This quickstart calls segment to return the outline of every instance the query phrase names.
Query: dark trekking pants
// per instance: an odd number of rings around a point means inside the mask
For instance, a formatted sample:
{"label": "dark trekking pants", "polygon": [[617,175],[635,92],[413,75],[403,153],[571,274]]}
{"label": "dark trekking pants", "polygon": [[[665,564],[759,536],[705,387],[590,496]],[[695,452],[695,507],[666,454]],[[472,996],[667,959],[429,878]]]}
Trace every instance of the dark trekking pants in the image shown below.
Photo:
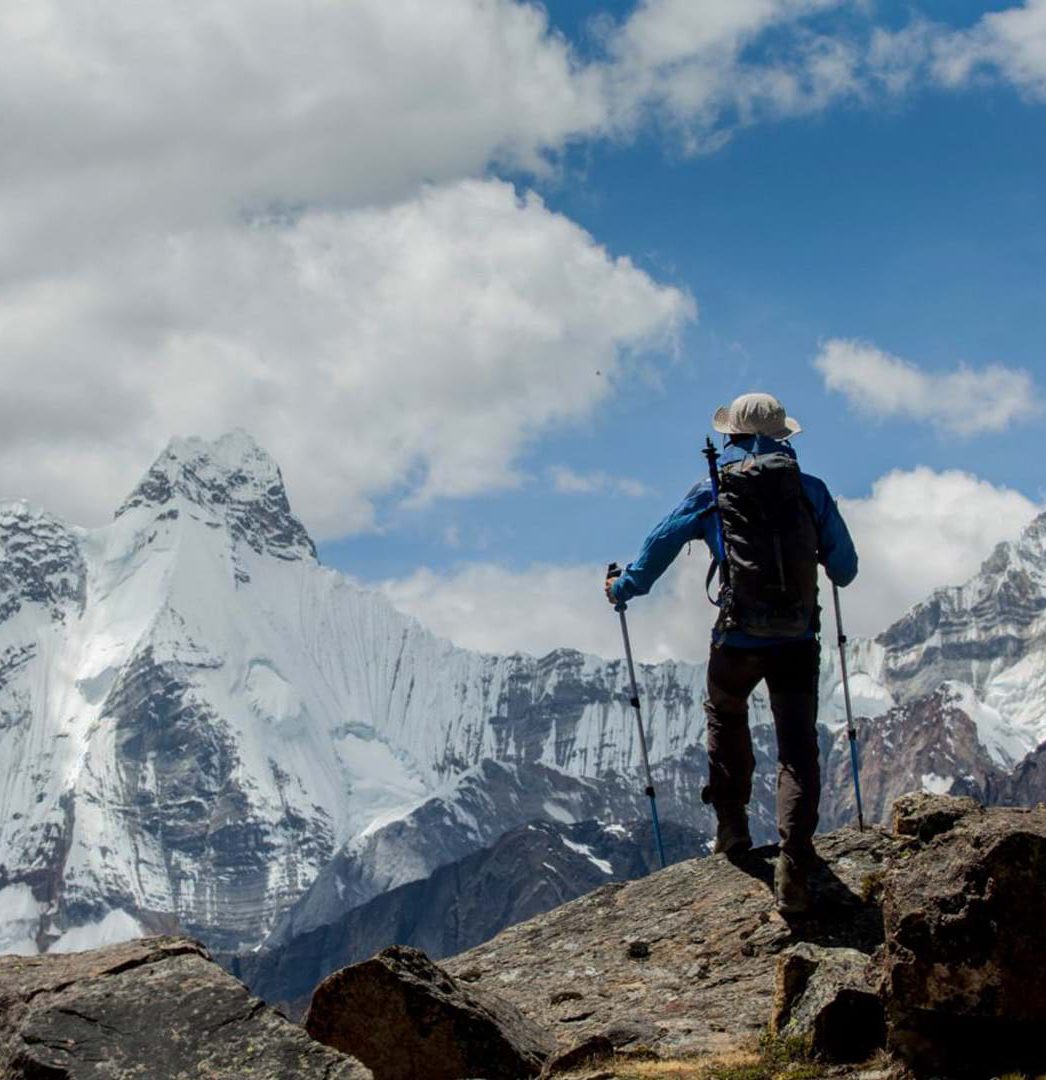
{"label": "dark trekking pants", "polygon": [[767,683],[778,745],[777,818],[782,850],[804,862],[812,852],[812,838],[817,826],[820,783],[817,728],[819,643],[814,639],[756,648],[713,647],[709,661],[706,710],[709,783],[702,796],[721,814],[742,809],[750,800],[755,762],[748,722],[748,698],[762,679]]}

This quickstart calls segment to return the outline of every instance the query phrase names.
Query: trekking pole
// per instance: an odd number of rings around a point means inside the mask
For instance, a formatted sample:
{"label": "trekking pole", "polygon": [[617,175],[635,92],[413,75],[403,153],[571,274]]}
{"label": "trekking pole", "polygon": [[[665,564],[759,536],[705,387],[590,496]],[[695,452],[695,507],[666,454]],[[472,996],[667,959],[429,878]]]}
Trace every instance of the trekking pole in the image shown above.
{"label": "trekking pole", "polygon": [[[719,474],[717,463],[719,455],[710,437],[708,437],[703,452],[708,464],[710,480],[716,543],[715,559],[720,571],[721,583],[724,587],[729,587],[729,564],[727,560],[721,510],[719,508]],[[705,591],[711,582],[714,570],[710,570]]]}
{"label": "trekking pole", "polygon": [[[615,603],[615,610],[619,615],[631,688],[630,704],[634,708],[638,728],[641,753],[647,784],[645,792],[650,801],[654,835],[661,868],[665,868],[666,862],[657,809],[655,791],[648,756],[645,733],[642,720],[640,702],[626,617],[627,604],[623,601]],[[607,578],[616,578],[620,576],[621,570],[616,563],[610,563],[607,572]]]}
{"label": "trekking pole", "polygon": [[862,802],[859,775],[859,765],[857,745],[857,734],[853,718],[848,675],[846,652],[847,639],[843,627],[838,587],[833,582],[833,597],[838,635],[840,659],[851,761],[852,773],[855,791],[859,829],[863,831],[864,827]]}

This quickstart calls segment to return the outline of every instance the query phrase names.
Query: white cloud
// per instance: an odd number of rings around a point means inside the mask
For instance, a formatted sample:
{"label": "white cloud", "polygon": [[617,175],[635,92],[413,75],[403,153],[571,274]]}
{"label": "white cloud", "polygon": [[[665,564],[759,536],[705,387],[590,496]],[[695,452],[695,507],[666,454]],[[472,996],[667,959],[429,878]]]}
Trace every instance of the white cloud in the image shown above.
{"label": "white cloud", "polygon": [[894,31],[874,23],[874,5],[856,0],[721,0],[698,4],[688,0],[644,0],[608,38],[610,61],[605,70],[610,120],[626,131],[655,114],[683,133],[686,147],[702,152],[720,148],[737,126],[821,111],[843,101],[873,106],[930,85],[958,89],[990,79],[1006,81],[1032,100],[1046,100],[1046,0],[1028,0],[983,15],[971,28],[956,28],[913,13],[908,24]]}
{"label": "white cloud", "polygon": [[968,473],[955,470],[936,472],[923,466],[909,471],[893,471],[876,482],[868,498],[840,501],[840,508],[854,536],[860,559],[859,579],[843,593],[848,633],[876,635],[938,587],[962,584],[976,572],[998,542],[1015,538],[1040,508],[1016,490],[995,486]]}
{"label": "white cloud", "polygon": [[[608,21],[602,56],[583,62],[538,6],[509,0],[353,0],[195,0],[176,6],[157,0],[98,8],[75,0],[16,0],[0,7],[0,132],[6,155],[0,182],[0,375],[0,489],[45,502],[77,519],[99,520],[168,435],[247,426],[279,456],[306,518],[321,534],[368,526],[374,497],[394,493],[421,500],[515,484],[518,452],[545,430],[586,417],[630,367],[632,350],[667,346],[693,303],[607,253],[572,223],[490,181],[468,180],[505,164],[541,173],[572,140],[627,134],[656,114],[701,149],[718,145],[733,125],[823,108],[841,98],[866,97],[875,73],[856,23],[839,22],[832,37],[810,17],[861,10],[850,0],[644,0],[622,22]],[[984,22],[1021,60],[1007,67],[1031,85],[1040,2]]]}
{"label": "white cloud", "polygon": [[[537,563],[520,572],[494,563],[470,563],[441,574],[424,567],[405,578],[387,581],[380,586],[396,607],[414,616],[435,632],[469,648],[502,653],[519,651],[540,655],[563,646],[607,657],[619,656],[623,652],[619,620],[603,593],[606,564],[564,566]],[[648,597],[638,599],[628,607],[629,630],[636,659],[654,662],[677,658],[699,661],[706,657],[715,608],[703,597],[703,582],[708,563],[706,549],[694,546],[692,557],[682,554]]]}
{"label": "white cloud", "polygon": [[[643,122],[651,111],[684,135],[684,144],[689,150],[706,151],[720,148],[734,127],[762,120],[817,111],[842,98],[862,94],[860,43],[846,34],[834,37],[812,31],[807,24],[809,17],[829,10],[854,8],[849,0],[722,0],[699,4],[686,0],[646,0],[606,39],[610,61],[605,70],[611,118],[625,132]],[[753,58],[752,49],[774,32],[785,37],[768,57]]]}
{"label": "white cloud", "polygon": [[[851,635],[874,636],[901,617],[909,607],[942,586],[961,584],[973,575],[998,542],[1015,538],[1040,508],[1017,491],[992,485],[967,473],[919,467],[882,476],[866,498],[839,500],[860,555],[860,572],[856,581],[841,594],[846,628]],[[468,647],[499,652],[524,651],[540,655],[563,645],[610,658],[621,654],[620,628],[602,593],[605,564],[574,566],[536,565],[520,572],[489,563],[472,563],[441,574],[423,568],[404,579],[385,582],[382,587],[393,603],[442,635]],[[708,558],[705,546],[695,544],[689,557],[684,551],[648,596],[635,599],[629,606],[629,625],[637,658],[654,662],[671,658],[701,661],[707,657],[709,637],[716,611],[703,594]],[[834,641],[830,593],[822,576],[825,640]]]}
{"label": "white cloud", "polygon": [[600,471],[580,473],[566,466],[558,465],[550,468],[549,473],[555,491],[562,494],[612,494],[635,498],[642,497],[651,494],[650,489],[639,481],[627,477],[617,476]]}
{"label": "white cloud", "polygon": [[929,424],[946,433],[963,436],[997,432],[1033,418],[1042,410],[1034,381],[1030,373],[994,364],[978,370],[962,366],[951,372],[929,373],[909,362],[881,351],[869,343],[836,339],[826,343],[814,363],[823,376],[828,389],[842,393],[853,408],[875,417],[898,416]]}
{"label": "white cloud", "polygon": [[250,430],[280,461],[300,513],[321,536],[368,526],[374,497],[394,493],[416,500],[473,494],[516,484],[519,451],[544,431],[588,417],[646,348],[671,350],[676,332],[695,310],[686,293],[658,285],[624,258],[614,259],[575,224],[500,181],[464,181],[387,209],[307,213],[291,223],[200,230],[99,255],[88,270],[9,291],[0,303],[0,355],[4,356],[5,392],[0,401],[0,491],[31,496],[76,519],[96,522],[111,511],[146,462],[170,433],[215,434],[237,424]]}
{"label": "white cloud", "polygon": [[974,27],[966,31],[951,32],[939,29],[932,42],[932,63],[934,76],[946,86],[961,86],[980,76],[992,74],[1002,77],[1033,99],[1046,100],[1046,0],[1027,0],[1004,10],[986,13]]}
{"label": "white cloud", "polygon": [[494,161],[539,170],[544,156],[575,136],[600,130],[606,121],[600,74],[579,65],[565,40],[551,32],[541,7],[507,0],[351,0],[192,0],[175,6],[163,0],[96,6],[75,0],[14,0],[0,9],[0,91],[5,168],[0,179],[0,274],[17,275],[68,265],[71,253],[83,259],[120,237],[228,222],[276,207],[345,207],[402,201],[424,184],[481,174]]}
{"label": "white cloud", "polygon": [[0,89],[5,165],[0,181],[0,281],[67,267],[125,236],[159,235],[301,206],[343,208],[404,201],[424,183],[448,183],[503,164],[541,172],[570,141],[631,133],[653,116],[663,118],[693,149],[714,149],[738,125],[821,110],[841,100],[874,101],[878,92],[909,89],[913,73],[962,84],[972,69],[989,63],[1028,90],[1045,85],[1044,0],[988,15],[971,32],[952,31],[921,20],[893,36],[873,26],[856,0],[644,0],[622,21],[606,20],[602,54],[584,61],[550,24],[541,6],[512,0],[355,0],[193,0],[178,6],[155,0],[106,7],[105,16],[78,0],[15,0],[0,9]]}

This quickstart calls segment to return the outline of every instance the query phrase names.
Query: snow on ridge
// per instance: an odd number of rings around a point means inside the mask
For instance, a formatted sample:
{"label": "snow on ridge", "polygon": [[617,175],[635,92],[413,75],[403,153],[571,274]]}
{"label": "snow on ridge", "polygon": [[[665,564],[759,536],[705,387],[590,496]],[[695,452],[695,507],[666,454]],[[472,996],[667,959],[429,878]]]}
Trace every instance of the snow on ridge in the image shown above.
{"label": "snow on ridge", "polygon": [[562,843],[570,849],[584,856],[594,865],[604,873],[608,875],[613,875],[614,871],[612,866],[607,860],[597,857],[591,847],[582,843],[573,841],[564,836],[561,836]]}
{"label": "snow on ridge", "polygon": [[954,782],[952,778],[942,777],[933,773],[926,773],[921,776],[921,780],[922,790],[928,793],[940,795],[948,794],[952,787]]}
{"label": "snow on ridge", "polygon": [[52,953],[74,953],[118,944],[145,936],[146,932],[143,926],[134,918],[125,911],[117,909],[108,912],[99,920],[74,927],[68,930],[56,941],[51,944],[48,951]]}
{"label": "snow on ridge", "polygon": [[956,707],[969,716],[976,726],[978,740],[998,767],[1005,770],[1012,769],[1016,763],[1037,746],[1037,733],[1020,731],[1004,718],[1000,711],[979,699],[973,687],[968,684],[955,681],[946,681],[941,687],[945,702]]}

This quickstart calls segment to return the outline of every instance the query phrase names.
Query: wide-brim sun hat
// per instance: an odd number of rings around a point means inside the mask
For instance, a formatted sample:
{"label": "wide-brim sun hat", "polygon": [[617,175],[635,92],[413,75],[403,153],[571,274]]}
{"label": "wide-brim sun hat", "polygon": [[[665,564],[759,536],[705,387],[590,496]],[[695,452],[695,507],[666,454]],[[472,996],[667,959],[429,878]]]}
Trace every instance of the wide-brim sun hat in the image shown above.
{"label": "wide-brim sun hat", "polygon": [[761,435],[778,440],[787,439],[802,432],[801,425],[793,418],[787,415],[783,406],[775,397],[767,393],[755,392],[739,396],[728,406],[720,406],[713,415],[712,423],[715,431],[728,435]]}

